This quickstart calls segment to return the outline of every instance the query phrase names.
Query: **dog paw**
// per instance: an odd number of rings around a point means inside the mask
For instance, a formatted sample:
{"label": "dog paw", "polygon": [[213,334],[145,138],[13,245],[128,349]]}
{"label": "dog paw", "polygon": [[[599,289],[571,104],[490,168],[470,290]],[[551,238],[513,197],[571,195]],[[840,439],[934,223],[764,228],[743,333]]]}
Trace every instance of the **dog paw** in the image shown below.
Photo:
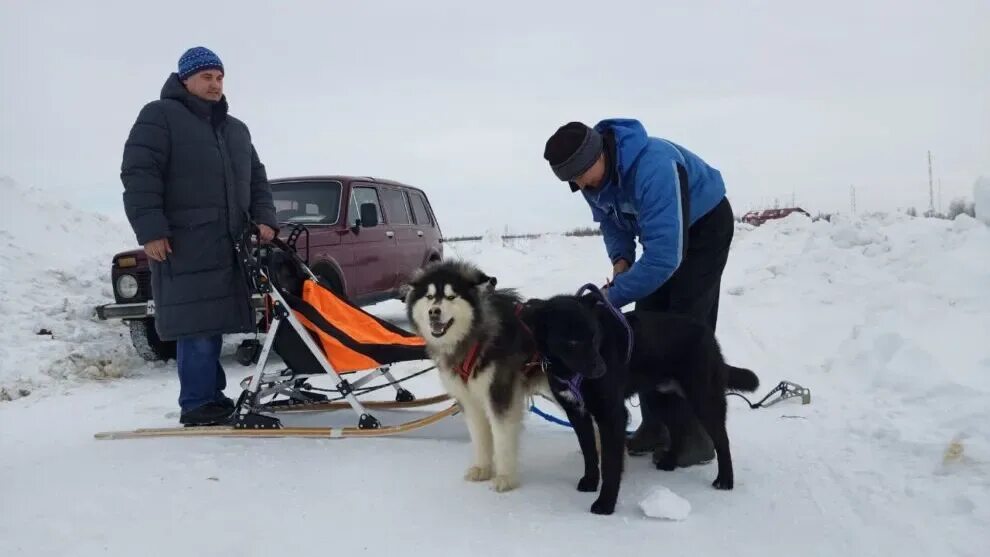
{"label": "dog paw", "polygon": [[724,490],[732,490],[734,486],[733,485],[734,483],[733,478],[723,479],[720,475],[713,481],[712,485],[717,489]]}
{"label": "dog paw", "polygon": [[494,477],[494,488],[496,492],[506,492],[514,489],[520,485],[517,477],[513,475],[499,475]]}
{"label": "dog paw", "polygon": [[577,486],[577,490],[581,492],[593,492],[597,491],[598,481],[598,476],[588,476],[586,475],[580,479]]}
{"label": "dog paw", "polygon": [[493,475],[491,467],[471,466],[466,472],[464,476],[464,480],[477,482],[482,481],[486,481],[492,478]]}
{"label": "dog paw", "polygon": [[598,499],[593,503],[591,507],[591,511],[593,514],[604,515],[609,515],[613,514],[615,506],[614,502],[609,503]]}
{"label": "dog paw", "polygon": [[654,459],[655,466],[658,470],[669,471],[674,471],[677,467],[677,460],[676,456],[669,452],[658,459]]}

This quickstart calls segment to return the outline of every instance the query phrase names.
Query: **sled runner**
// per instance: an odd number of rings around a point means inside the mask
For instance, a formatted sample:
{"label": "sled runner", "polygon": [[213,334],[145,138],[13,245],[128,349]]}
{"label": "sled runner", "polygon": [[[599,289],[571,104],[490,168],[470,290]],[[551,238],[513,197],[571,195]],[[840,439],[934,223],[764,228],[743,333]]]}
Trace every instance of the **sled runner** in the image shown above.
{"label": "sled runner", "polygon": [[[423,339],[367,312],[337,296],[328,284],[315,275],[293,248],[301,228],[296,228],[286,242],[276,238],[271,246],[263,246],[256,257],[250,248],[250,237],[236,244],[235,248],[245,270],[250,288],[265,298],[267,333],[258,353],[246,355],[248,362],[255,362],[253,374],[241,382],[242,390],[229,425],[157,428],[98,433],[96,439],[175,436],[342,437],[368,437],[400,434],[427,426],[460,411],[455,401],[443,410],[395,425],[384,425],[372,411],[424,407],[450,400],[446,393],[420,400],[399,384],[431,370],[433,365],[398,381],[391,373],[390,365],[402,362],[428,360]],[[356,425],[347,427],[284,426],[277,413],[345,410],[349,408],[356,414]],[[389,386],[395,390],[395,401],[359,401],[360,396]],[[310,381],[315,377],[328,377],[335,386],[331,389],[314,388]],[[269,370],[269,360],[273,351],[284,361],[285,369]],[[369,385],[377,379],[385,379],[384,383]]]}

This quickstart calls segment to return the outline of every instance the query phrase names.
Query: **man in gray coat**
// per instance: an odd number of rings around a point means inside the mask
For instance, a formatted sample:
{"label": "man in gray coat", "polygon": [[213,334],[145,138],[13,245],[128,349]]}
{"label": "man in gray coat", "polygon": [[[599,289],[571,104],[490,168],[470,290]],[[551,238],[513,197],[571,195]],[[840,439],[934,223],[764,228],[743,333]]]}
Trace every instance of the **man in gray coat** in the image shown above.
{"label": "man in gray coat", "polygon": [[261,241],[270,242],[277,230],[273,200],[265,169],[253,146],[247,125],[228,114],[228,105],[223,92],[224,67],[218,56],[204,47],[186,50],[161,90],[160,99],[143,106],[125,144],[121,169],[124,209],[138,241],[150,259],[152,290],[156,305],[156,330],[163,340],[177,340],[177,363],[180,382],[180,422],[186,425],[224,424],[233,412],[233,402],[222,393],[227,381],[219,359],[223,334],[255,331],[255,324],[247,280],[233,247],[252,221],[258,223]]}

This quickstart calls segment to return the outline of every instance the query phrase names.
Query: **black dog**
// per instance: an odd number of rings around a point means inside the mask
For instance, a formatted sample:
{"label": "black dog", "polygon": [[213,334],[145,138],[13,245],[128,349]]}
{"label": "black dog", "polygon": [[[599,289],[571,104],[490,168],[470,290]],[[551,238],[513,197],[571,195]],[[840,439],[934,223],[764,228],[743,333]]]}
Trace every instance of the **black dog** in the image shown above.
{"label": "black dog", "polygon": [[601,441],[601,466],[602,488],[590,511],[597,514],[611,514],[615,507],[623,468],[625,429],[628,419],[625,400],[641,390],[647,389],[669,394],[662,405],[671,436],[671,448],[656,464],[658,469],[673,470],[683,441],[682,420],[678,420],[677,404],[686,404],[699,419],[713,440],[718,462],[718,475],[712,485],[719,489],[732,489],[734,480],[725,422],[727,407],[725,396],[728,389],[751,392],[758,388],[759,378],[751,371],[726,364],[712,330],[706,325],[684,315],[641,311],[623,314],[633,335],[631,351],[626,327],[615,311],[594,295],[579,296],[558,296],[545,300],[529,300],[521,316],[531,327],[539,349],[547,360],[547,373],[554,396],[565,410],[578,438],[585,462],[585,472],[578,484],[579,491],[596,491],[599,477],[598,457],[592,420],[597,424]]}

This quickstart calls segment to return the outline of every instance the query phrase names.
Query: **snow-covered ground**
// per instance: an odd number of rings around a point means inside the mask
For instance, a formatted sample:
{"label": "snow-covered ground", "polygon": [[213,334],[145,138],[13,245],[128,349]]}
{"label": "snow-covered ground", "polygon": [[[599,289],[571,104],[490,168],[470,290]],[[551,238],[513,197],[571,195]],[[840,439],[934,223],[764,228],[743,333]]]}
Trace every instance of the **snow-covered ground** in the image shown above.
{"label": "snow-covered ground", "polygon": [[[77,211],[34,191],[0,181],[4,202],[0,224],[0,300],[6,341],[0,345],[0,385],[13,401],[0,402],[0,555],[269,555],[273,554],[536,555],[982,555],[990,535],[990,228],[965,215],[952,222],[891,215],[813,222],[797,215],[755,229],[740,224],[724,278],[718,335],[728,361],[754,369],[762,379],[761,394],[784,378],[811,388],[812,404],[803,406],[795,399],[756,412],[730,396],[729,428],[736,473],[734,492],[712,490],[715,463],[669,473],[654,470],[647,457],[629,458],[616,514],[606,518],[588,513],[594,495],[575,491],[583,465],[572,431],[529,415],[522,443],[521,488],[504,494],[461,479],[471,454],[461,415],[402,438],[329,440],[303,439],[162,439],[95,441],[95,431],[174,425],[178,385],[172,364],[148,365],[137,357],[121,324],[96,322],[91,307],[109,300],[109,255],[134,243],[127,226]],[[468,258],[527,296],[552,295],[606,279],[608,268],[599,239],[549,236],[537,240],[448,244],[448,256]],[[418,395],[437,393],[439,383],[430,374],[413,382]],[[228,359],[229,394],[249,370]],[[400,320],[402,304],[387,301],[372,310]],[[329,415],[334,424],[353,425],[351,413]],[[418,368],[408,364],[396,367],[401,374]]]}

